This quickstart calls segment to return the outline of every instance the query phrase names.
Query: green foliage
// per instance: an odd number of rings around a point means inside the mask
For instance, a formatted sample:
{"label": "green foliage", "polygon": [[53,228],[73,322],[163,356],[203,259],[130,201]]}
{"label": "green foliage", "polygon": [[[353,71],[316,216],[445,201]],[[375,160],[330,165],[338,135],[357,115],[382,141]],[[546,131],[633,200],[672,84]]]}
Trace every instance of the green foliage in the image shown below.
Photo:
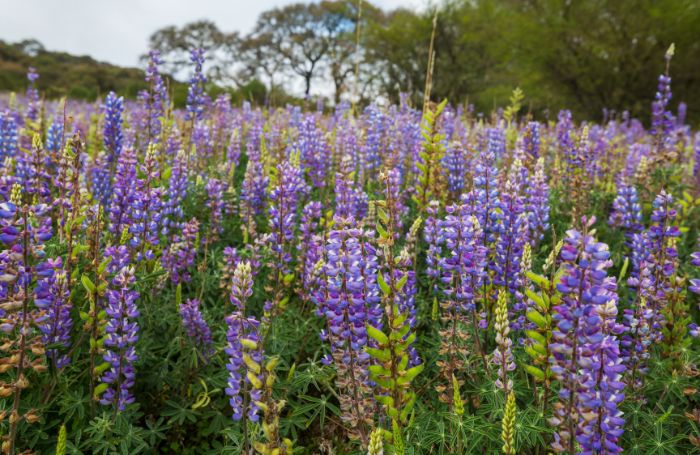
{"label": "green foliage", "polygon": [[447,102],[447,98],[433,109],[428,108],[424,113],[424,118],[421,125],[423,140],[423,146],[419,155],[422,162],[416,163],[419,172],[417,193],[412,197],[420,212],[424,212],[429,202],[434,199],[440,200],[441,194],[442,179],[441,172],[441,162],[445,151],[444,140],[444,134],[440,133],[438,129],[438,120]]}
{"label": "green foliage", "polygon": [[[696,28],[700,15],[695,0],[632,1],[600,0],[573,2],[562,0],[537,0],[526,2],[513,2],[505,0],[444,0],[437,3],[438,26],[435,44],[436,54],[432,91],[436,99],[448,98],[453,101],[470,101],[478,112],[489,113],[496,105],[506,105],[514,87],[520,87],[528,96],[528,112],[551,119],[559,109],[566,108],[586,118],[600,118],[604,109],[619,112],[627,110],[635,117],[647,119],[657,76],[664,68],[653,59],[664,53],[670,44],[675,42],[677,50],[673,65],[675,100],[692,100],[700,97],[700,87],[694,77],[696,63],[700,58]],[[395,102],[401,93],[409,93],[416,105],[421,105],[424,87],[433,12],[430,8],[418,12],[405,8],[400,8],[369,24],[366,49],[368,64],[387,68],[382,87]],[[688,118],[697,124],[700,114],[700,107],[688,104]]]}

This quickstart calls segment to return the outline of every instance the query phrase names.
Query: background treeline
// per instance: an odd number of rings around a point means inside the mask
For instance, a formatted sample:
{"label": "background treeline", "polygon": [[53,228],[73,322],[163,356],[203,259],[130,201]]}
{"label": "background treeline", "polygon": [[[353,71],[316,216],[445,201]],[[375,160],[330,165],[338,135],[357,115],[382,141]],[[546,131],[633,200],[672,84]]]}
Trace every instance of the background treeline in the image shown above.
{"label": "background treeline", "polygon": [[[126,68],[98,61],[88,56],[76,56],[63,52],[48,51],[37,40],[28,40],[16,43],[8,43],[0,40],[0,91],[23,93],[27,86],[27,68],[33,66],[41,76],[36,83],[39,90],[48,100],[66,96],[72,99],[93,100],[104,97],[109,91],[114,91],[128,98],[136,98],[139,92],[147,88],[144,71],[137,68]],[[225,87],[215,84],[210,84],[209,91],[212,96],[224,91],[230,92],[233,101],[251,100],[260,104],[265,100],[266,87],[259,80],[252,80],[236,87]],[[176,107],[184,107],[187,95],[187,84],[166,75],[166,82]]]}
{"label": "background treeline", "polygon": [[[507,98],[517,85],[525,91],[532,113],[541,118],[551,117],[562,107],[569,108],[578,116],[600,120],[607,112],[628,110],[635,116],[647,118],[657,79],[663,68],[658,58],[674,41],[677,51],[671,70],[674,90],[674,108],[680,100],[688,102],[688,120],[696,124],[700,116],[700,77],[700,3],[695,0],[451,0],[438,3],[432,98],[472,103],[477,112],[489,113],[494,106],[507,104]],[[202,21],[158,30],[151,36],[149,46],[160,50],[175,78],[183,80],[188,76],[177,72],[187,62],[189,49],[198,45],[208,50],[208,75],[213,88],[233,90],[235,96],[279,105],[290,100],[289,92],[299,96],[323,94],[337,102],[343,99],[366,101],[382,96],[396,102],[403,92],[418,104],[423,96],[434,8],[383,11],[364,0],[339,0],[293,4],[263,12],[249,35],[219,29],[212,21]],[[65,93],[85,99],[112,88],[133,96],[143,85],[139,72],[96,63],[90,58],[40,51],[34,58],[22,53],[22,46],[2,46],[0,53],[0,89],[18,90],[24,65],[33,59],[42,75],[40,86],[50,96]],[[184,99],[184,87],[174,82],[175,102]]]}

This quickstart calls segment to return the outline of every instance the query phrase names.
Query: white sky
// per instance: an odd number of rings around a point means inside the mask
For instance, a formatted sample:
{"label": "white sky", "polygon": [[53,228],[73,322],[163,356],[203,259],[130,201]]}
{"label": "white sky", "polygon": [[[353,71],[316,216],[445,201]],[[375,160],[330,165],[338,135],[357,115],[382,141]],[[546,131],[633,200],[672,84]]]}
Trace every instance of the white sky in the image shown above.
{"label": "white sky", "polygon": [[[0,40],[14,42],[30,38],[38,39],[47,49],[67,52],[78,55],[89,55],[98,60],[125,66],[139,66],[138,57],[147,50],[148,38],[154,31],[169,25],[181,25],[199,19],[213,20],[221,30],[228,32],[236,30],[246,34],[251,30],[260,13],[271,8],[295,2],[294,0],[61,0],[0,0]],[[372,0],[373,4],[386,10],[401,6],[418,9],[427,0]]]}

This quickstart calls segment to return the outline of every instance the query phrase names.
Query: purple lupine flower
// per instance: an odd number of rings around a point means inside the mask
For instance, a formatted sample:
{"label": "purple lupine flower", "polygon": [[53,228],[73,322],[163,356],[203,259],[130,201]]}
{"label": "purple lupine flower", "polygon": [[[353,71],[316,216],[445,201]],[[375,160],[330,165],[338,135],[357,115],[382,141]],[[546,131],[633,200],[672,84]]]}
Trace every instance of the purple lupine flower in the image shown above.
{"label": "purple lupine flower", "polygon": [[506,150],[506,144],[505,131],[499,127],[489,128],[487,131],[487,147],[490,154],[493,154],[495,160],[497,161],[504,157]]}
{"label": "purple lupine flower", "polygon": [[378,106],[371,104],[366,107],[364,112],[366,128],[366,136],[365,141],[360,149],[361,161],[360,171],[366,174],[366,177],[373,177],[378,170],[381,164],[381,158],[384,151],[384,146],[385,118]]}
{"label": "purple lupine flower", "polygon": [[513,180],[514,176],[512,171],[507,181],[505,190],[501,195],[500,207],[502,212],[495,247],[495,260],[491,267],[494,271],[493,283],[497,285],[504,287],[508,294],[514,297],[516,301],[512,311],[516,317],[512,324],[513,329],[518,330],[524,322],[524,315],[525,303],[521,291],[523,284],[523,279],[521,267],[521,262],[524,246],[528,241],[528,226],[522,198],[517,192]]}
{"label": "purple lupine flower", "polygon": [[177,125],[173,125],[170,130],[170,134],[168,136],[166,140],[164,149],[165,153],[168,157],[175,157],[182,148],[182,139],[178,129]]}
{"label": "purple lupine flower", "polygon": [[671,78],[669,74],[669,68],[670,62],[673,52],[669,49],[665,56],[666,64],[665,72],[659,76],[657,90],[652,106],[652,117],[650,134],[657,137],[659,145],[663,145],[666,139],[671,133],[675,125],[675,120],[673,115],[669,108],[669,104],[672,96],[671,87]]}
{"label": "purple lupine flower", "polygon": [[166,87],[163,78],[159,72],[158,66],[163,63],[160,57],[160,52],[152,49],[149,53],[149,61],[146,71],[145,80],[150,86],[145,98],[147,114],[145,121],[145,125],[146,132],[145,143],[156,143],[160,141],[161,125],[161,117],[165,117],[165,110],[169,101]]}
{"label": "purple lupine flower", "polygon": [[[377,280],[377,276],[379,272],[379,255],[374,244],[374,231],[369,229],[363,229],[360,233],[359,245],[361,250],[363,266],[360,271],[363,283],[363,294],[367,310],[368,323],[374,327],[381,330],[383,326],[383,320],[384,312],[381,303],[381,299],[380,288]],[[414,361],[418,356],[413,356]],[[372,339],[369,344],[373,344]]]}
{"label": "purple lupine flower", "polygon": [[227,165],[234,169],[238,167],[240,161],[241,151],[241,132],[240,128],[235,128],[232,132],[230,136],[229,143],[226,152],[226,159]]}
{"label": "purple lupine flower", "polygon": [[572,182],[575,175],[579,175],[584,176],[587,172],[590,176],[590,166],[593,161],[591,157],[590,130],[588,126],[584,125],[581,131],[575,146],[570,149],[568,154],[565,155],[566,161],[566,173],[565,177]]}
{"label": "purple lupine flower", "polygon": [[182,227],[184,216],[183,205],[187,196],[188,184],[188,177],[187,158],[184,151],[179,151],[175,157],[171,169],[171,173],[169,181],[169,186],[166,193],[167,198],[164,204],[163,213],[163,227],[162,232],[164,235],[173,234]]}
{"label": "purple lupine flower", "polygon": [[35,290],[35,305],[46,312],[45,316],[39,324],[42,334],[42,340],[45,345],[52,345],[59,346],[63,349],[53,348],[47,350],[47,357],[52,360],[55,367],[60,369],[66,366],[70,361],[66,354],[61,352],[70,346],[73,323],[71,316],[72,305],[69,298],[70,291],[67,287],[66,273],[62,269],[62,262],[60,257],[53,261],[49,260],[45,263],[47,266],[37,267],[37,272],[50,272],[50,275],[38,281]]}
{"label": "purple lupine flower", "polygon": [[529,232],[529,237],[532,247],[536,246],[543,238],[545,233],[549,228],[550,211],[549,196],[549,187],[544,169],[544,158],[537,159],[532,179],[525,189],[526,197],[526,209]]}
{"label": "purple lupine flower", "polygon": [[192,120],[197,119],[201,119],[204,111],[205,99],[204,86],[206,82],[206,78],[203,73],[203,66],[205,58],[205,51],[200,48],[190,50],[190,57],[191,61],[194,65],[194,69],[193,74],[189,81],[188,92],[186,107],[188,118]]}
{"label": "purple lupine flower", "polygon": [[301,165],[305,173],[310,177],[314,187],[321,188],[325,186],[325,181],[326,175],[330,166],[330,159],[331,155],[330,148],[324,137],[322,132],[316,125],[316,120],[314,115],[308,113],[300,126],[298,137],[291,150],[299,150]]}
{"label": "purple lupine flower", "polygon": [[622,453],[622,449],[619,445],[619,440],[624,430],[624,419],[618,406],[624,399],[624,383],[621,379],[625,369],[620,351],[618,336],[625,328],[615,322],[617,314],[617,299],[615,278],[609,277],[603,285],[607,292],[599,292],[599,299],[608,299],[605,303],[594,304],[593,308],[585,312],[587,329],[584,336],[587,342],[581,344],[581,367],[578,380],[581,387],[579,394],[579,412],[582,418],[580,432],[577,437],[582,454],[615,454]]}
{"label": "purple lupine flower", "polygon": [[327,319],[330,329],[330,338],[333,350],[338,349],[344,354],[340,355],[346,362],[354,352],[355,359],[365,363],[369,358],[362,350],[363,346],[367,344],[366,323],[365,319],[367,315],[363,292],[364,286],[362,278],[363,259],[360,241],[361,231],[353,226],[356,222],[351,218],[343,219],[335,217],[334,229],[329,233],[325,250],[326,256],[325,269],[327,297],[324,303],[324,315]]}
{"label": "purple lupine flower", "polygon": [[329,234],[326,246],[326,266],[325,270],[327,298],[324,303],[324,315],[327,321],[328,331],[322,335],[331,345],[331,350],[338,376],[337,383],[341,390],[340,402],[344,420],[357,424],[371,413],[371,402],[368,398],[369,392],[368,382],[370,358],[364,349],[368,343],[367,327],[369,311],[364,292],[363,271],[364,266],[361,243],[361,231],[352,225],[356,222],[351,218],[344,219],[335,217],[334,229]]}
{"label": "purple lupine flower", "polygon": [[444,162],[447,172],[448,188],[454,199],[461,195],[465,188],[465,179],[467,168],[467,154],[465,149],[461,143],[454,141],[447,146],[445,151]]}
{"label": "purple lupine flower", "polygon": [[247,300],[252,295],[253,279],[251,267],[251,263],[248,261],[239,261],[236,266],[232,278],[231,283],[230,302],[233,304],[237,311],[244,313]]}
{"label": "purple lupine flower", "polygon": [[7,158],[14,158],[18,151],[18,130],[16,120],[8,109],[4,113],[0,111],[0,162],[4,163]]}
{"label": "purple lupine flower", "polygon": [[89,178],[89,187],[93,195],[94,199],[102,205],[106,207],[110,205],[111,197],[111,179],[110,168],[106,165],[104,157],[98,156],[88,168]]}
{"label": "purple lupine flower", "polygon": [[650,357],[649,348],[652,343],[659,335],[660,331],[651,329],[654,322],[654,311],[650,308],[649,301],[651,282],[648,277],[652,275],[649,247],[648,232],[632,233],[630,242],[631,254],[631,269],[630,276],[627,281],[628,288],[635,291],[636,295],[634,300],[629,308],[624,309],[622,321],[625,327],[625,332],[621,341],[621,352],[629,373],[629,382],[632,388],[639,388],[642,383],[642,376],[647,373],[647,361]]}
{"label": "purple lupine flower", "polygon": [[557,141],[559,152],[565,157],[571,156],[574,151],[573,128],[571,111],[563,110],[558,113],[558,121],[556,127]]}
{"label": "purple lupine flower", "polygon": [[31,148],[17,160],[16,175],[24,187],[24,191],[29,194],[36,196],[39,201],[52,204],[50,187],[51,183],[51,175],[46,167],[46,153],[40,141],[36,135]]}
{"label": "purple lupine flower", "polygon": [[39,93],[36,87],[36,82],[39,77],[39,75],[34,67],[29,67],[27,77],[29,84],[26,91],[27,105],[27,119],[34,121],[38,120],[39,108]]}
{"label": "purple lupine flower", "polygon": [[[698,251],[691,254],[691,265],[696,267],[700,267],[700,236],[698,239]],[[690,281],[689,290],[697,294],[700,294],[700,279],[691,279]]]}
{"label": "purple lupine flower", "polygon": [[131,247],[138,250],[136,257],[137,261],[154,259],[154,254],[151,248],[156,247],[159,243],[158,235],[162,218],[162,189],[151,187],[160,177],[154,148],[150,146],[141,168],[144,178],[139,183],[139,189],[135,196],[131,209],[131,224],[128,229],[132,236],[129,243]]}
{"label": "purple lupine flower", "polygon": [[401,193],[401,177],[399,171],[396,169],[391,169],[386,172],[386,187],[385,192],[390,193],[395,205],[395,209],[393,214],[394,218],[392,221],[397,238],[398,237],[402,228],[402,216],[407,213],[407,208],[402,202],[405,195]]}
{"label": "purple lupine flower", "polygon": [[540,155],[540,123],[532,121],[528,123],[524,132],[523,143],[523,148],[524,152],[529,158],[530,162],[535,161],[539,161]]}
{"label": "purple lupine flower", "polygon": [[180,304],[179,311],[182,319],[182,323],[188,336],[206,359],[213,353],[213,341],[210,328],[204,319],[200,310],[200,302],[196,299],[189,299],[184,303]]}
{"label": "purple lupine flower", "polygon": [[663,321],[662,311],[667,303],[675,285],[674,278],[677,268],[677,251],[671,239],[681,236],[679,228],[673,224],[677,215],[672,195],[662,190],[653,203],[653,211],[651,217],[652,224],[648,231],[648,258],[642,266],[642,283],[646,279],[650,280],[646,286],[648,302],[653,313],[652,329],[659,329]]}
{"label": "purple lupine flower", "polygon": [[259,161],[249,157],[249,159],[241,189],[240,206],[239,212],[243,220],[243,226],[248,230],[248,234],[251,235],[255,232],[255,222],[254,217],[262,213],[265,204],[268,179],[264,174],[262,165]]}
{"label": "purple lupine flower", "polygon": [[[227,153],[226,146],[227,139],[231,134],[231,126],[233,122],[231,100],[230,94],[224,93],[218,95],[214,101],[212,108],[213,109],[211,126],[214,145],[214,152],[219,156],[223,157]],[[230,170],[231,163],[227,162],[223,166]]]}
{"label": "purple lupine flower", "polygon": [[136,320],[140,315],[135,303],[139,296],[138,292],[131,289],[135,281],[133,268],[129,266],[122,268],[112,282],[112,286],[107,292],[108,305],[105,309],[108,319],[105,329],[106,336],[104,343],[105,347],[104,360],[109,363],[109,367],[102,376],[102,382],[109,385],[99,401],[104,405],[113,404],[118,411],[123,411],[127,405],[135,402],[131,390],[135,382],[135,376],[134,363],[138,357],[136,353],[135,346],[138,336],[139,327]]}
{"label": "purple lupine flower", "polygon": [[474,212],[484,233],[483,241],[485,245],[492,243],[495,239],[499,217],[499,196],[498,169],[495,164],[495,145],[489,140],[489,146],[482,150],[476,162],[474,172],[475,208]]}
{"label": "purple lupine flower", "polygon": [[[486,280],[487,249],[483,244],[484,233],[476,217],[473,213],[469,196],[463,196],[461,203],[446,207],[447,215],[438,224],[440,231],[440,238],[444,244],[446,255],[439,259],[440,280],[443,286],[443,292],[449,303],[447,306],[455,317],[461,313],[465,314],[471,319],[472,324],[476,324],[477,316],[477,297]],[[482,353],[480,333],[472,333],[478,349]]]}
{"label": "purple lupine flower", "polygon": [[48,129],[45,148],[48,153],[47,160],[47,167],[53,170],[60,159],[62,153],[63,137],[63,123],[58,121],[53,121]]}
{"label": "purple lupine flower", "polygon": [[348,169],[357,169],[360,164],[359,148],[358,141],[358,128],[349,115],[337,120],[335,127],[335,136],[334,153],[341,158],[341,167],[343,167],[342,160],[347,158],[349,161]]}
{"label": "purple lupine flower", "polygon": [[621,182],[617,190],[617,195],[613,202],[613,207],[608,222],[612,226],[621,227],[628,238],[641,231],[643,227],[642,220],[642,212],[638,197],[636,188],[632,185]]}
{"label": "purple lupine flower", "polygon": [[296,224],[297,208],[298,202],[305,197],[309,189],[304,180],[300,169],[286,161],[277,166],[277,184],[270,193],[270,205],[268,209],[269,219],[269,226],[272,233],[270,247],[275,255],[275,262],[271,263],[271,267],[283,274],[289,273],[288,265],[292,259],[289,247],[294,238],[294,229]]}
{"label": "purple lupine flower", "polygon": [[[235,311],[226,318],[227,328],[227,346],[224,350],[229,357],[227,365],[229,376],[225,392],[230,397],[229,401],[233,411],[233,420],[241,420],[246,412],[249,420],[258,421],[258,408],[255,402],[260,400],[261,392],[250,380],[249,375],[258,376],[261,372],[247,371],[247,367],[243,360],[245,345],[255,344],[254,348],[248,352],[252,359],[260,365],[262,361],[262,346],[260,346],[259,329],[259,322],[251,317],[245,317],[246,300],[251,296],[253,283],[250,262],[242,261],[237,264],[233,277],[230,300],[234,305]],[[246,383],[251,387],[249,391],[251,399],[247,410],[243,409],[243,400],[241,396],[241,390],[243,382],[243,373],[246,377]]]}
{"label": "purple lupine flower", "polygon": [[[607,244],[598,242],[585,231],[569,230],[560,254],[565,272],[557,286],[557,290],[562,294],[562,302],[554,307],[552,354],[550,358],[551,370],[561,385],[557,402],[550,422],[556,429],[552,449],[557,453],[573,451],[577,440],[590,453],[596,453],[593,448],[603,440],[610,447],[606,450],[614,450],[621,431],[621,419],[616,407],[621,398],[619,380],[623,368],[617,355],[617,340],[613,337],[621,331],[614,323],[617,300],[615,279],[606,276],[612,264]],[[605,395],[610,401],[605,404],[596,402],[595,394]],[[595,218],[588,220],[584,217],[582,223],[587,230],[595,222]],[[584,382],[578,375],[584,371],[589,375]],[[613,362],[613,366],[606,371],[607,362]],[[587,417],[592,415],[596,418],[592,424]],[[588,377],[594,377],[600,381],[592,380]]]}
{"label": "purple lupine flower", "polygon": [[342,218],[352,217],[357,220],[363,218],[366,213],[367,205],[366,194],[359,188],[355,181],[352,169],[352,162],[350,157],[346,155],[342,158],[340,171],[336,173],[335,182],[335,215]]}
{"label": "purple lupine flower", "polygon": [[[323,304],[322,297],[325,293],[325,284],[326,280],[324,272],[324,251],[325,245],[324,237],[319,234],[314,234],[304,243],[304,253],[300,260],[303,260],[302,265],[302,285],[300,291],[302,299],[310,301],[316,305],[319,310]],[[322,312],[318,310],[319,316],[322,316]]]}
{"label": "purple lupine flower", "polygon": [[206,185],[207,196],[206,205],[209,210],[209,225],[208,229],[209,235],[206,241],[213,241],[217,239],[223,231],[223,219],[224,199],[223,201],[224,186],[222,182],[215,178],[210,178]]}
{"label": "purple lupine flower", "polygon": [[[258,408],[255,402],[261,400],[261,390],[256,388],[247,375],[249,374],[256,375],[254,371],[248,371],[243,359],[245,348],[244,344],[254,343],[258,346],[260,342],[259,333],[259,322],[252,317],[245,317],[237,311],[226,317],[227,328],[227,345],[224,352],[229,356],[227,367],[229,375],[225,392],[229,397],[229,403],[233,411],[232,418],[236,420],[241,420],[245,414],[250,421],[255,422],[259,421]],[[245,381],[250,387],[249,391],[251,399],[248,404],[248,410],[244,409],[241,391],[244,380],[242,375],[246,375]],[[262,354],[260,348],[254,350],[249,354],[254,361],[260,364],[262,360]]]}
{"label": "purple lupine flower", "polygon": [[211,129],[208,123],[199,122],[193,127],[191,143],[194,144],[196,150],[197,158],[203,161],[208,161],[213,156],[214,150],[214,143]]}
{"label": "purple lupine flower", "polygon": [[110,223],[109,230],[113,235],[120,236],[124,228],[129,227],[132,221],[132,217],[133,207],[138,197],[137,190],[135,186],[136,178],[136,158],[134,150],[130,148],[126,148],[119,156],[119,160],[117,164],[114,184],[110,203],[109,216]]}
{"label": "purple lupine flower", "polygon": [[197,252],[197,238],[199,234],[199,222],[196,218],[192,218],[189,222],[185,223],[180,234],[175,234],[169,244],[168,248],[163,251],[161,260],[164,269],[168,271],[171,281],[175,284],[183,282],[189,282],[191,278],[190,271],[194,264]]}
{"label": "purple lupine flower", "polygon": [[116,274],[129,265],[131,258],[130,250],[124,245],[120,245],[118,246],[110,246],[106,248],[104,254],[105,258],[109,258],[110,260],[107,266],[106,271],[110,274]]}
{"label": "purple lupine flower", "polygon": [[426,275],[433,281],[434,291],[437,291],[438,285],[437,281],[439,277],[440,273],[439,263],[441,255],[441,246],[444,241],[438,217],[438,213],[440,205],[438,201],[431,201],[427,208],[427,216],[423,233],[425,242],[429,245],[426,254]]}
{"label": "purple lupine flower", "polygon": [[233,247],[226,246],[223,251],[223,262],[221,269],[220,288],[225,290],[227,295],[231,294],[232,281],[235,270],[241,258],[237,249]]}
{"label": "purple lupine flower", "polygon": [[124,109],[124,101],[123,97],[118,97],[114,92],[110,92],[106,97],[104,106],[105,118],[103,133],[104,144],[107,155],[107,162],[111,168],[120,159],[123,145],[122,120]]}
{"label": "purple lupine flower", "polygon": [[313,291],[313,284],[315,276],[314,269],[316,265],[321,258],[321,244],[316,233],[320,219],[322,215],[322,206],[320,202],[316,201],[311,201],[306,204],[302,210],[302,216],[300,226],[300,231],[298,263],[301,268],[303,285],[301,291],[301,297],[305,300],[309,300]]}
{"label": "purple lupine flower", "polygon": [[[623,319],[623,324],[625,328],[625,333],[621,341],[620,346],[621,356],[624,360],[629,374],[629,383],[632,388],[639,388],[642,384],[642,377],[648,372],[647,361],[650,356],[649,349],[656,336],[654,331],[651,330],[653,316],[653,312],[647,304],[647,299],[640,296],[634,302],[632,307],[624,310]],[[644,293],[643,289],[640,294]]]}

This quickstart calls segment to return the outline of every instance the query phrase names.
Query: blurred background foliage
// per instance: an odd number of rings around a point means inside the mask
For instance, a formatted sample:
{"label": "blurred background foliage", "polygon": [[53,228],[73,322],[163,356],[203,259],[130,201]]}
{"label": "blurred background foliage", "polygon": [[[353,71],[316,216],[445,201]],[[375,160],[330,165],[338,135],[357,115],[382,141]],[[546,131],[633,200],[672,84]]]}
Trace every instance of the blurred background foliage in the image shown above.
{"label": "blurred background foliage", "polygon": [[[646,121],[662,64],[658,59],[673,41],[677,50],[671,69],[674,90],[673,107],[682,100],[688,102],[688,121],[696,125],[700,119],[700,77],[700,3],[696,0],[446,0],[425,8],[383,11],[364,0],[340,0],[292,4],[262,13],[250,34],[220,30],[213,21],[199,20],[180,27],[170,26],[153,33],[148,47],[159,49],[175,77],[168,80],[176,105],[184,105],[186,75],[176,71],[187,62],[187,51],[196,45],[206,49],[211,92],[230,92],[234,101],[249,100],[254,103],[278,105],[300,101],[306,95],[324,95],[336,102],[348,98],[363,103],[382,97],[395,103],[404,92],[418,105],[424,90],[433,17],[437,11],[433,98],[472,103],[477,112],[489,113],[494,106],[505,105],[514,87],[520,86],[527,95],[527,109],[540,119],[552,118],[563,107],[571,109],[576,117],[598,119],[625,110]],[[39,88],[50,98],[64,96],[92,100],[112,90],[133,97],[144,87],[142,70],[101,63],[91,58],[47,51],[39,42],[0,43],[0,91],[23,91],[27,66],[35,66],[40,73]]]}

